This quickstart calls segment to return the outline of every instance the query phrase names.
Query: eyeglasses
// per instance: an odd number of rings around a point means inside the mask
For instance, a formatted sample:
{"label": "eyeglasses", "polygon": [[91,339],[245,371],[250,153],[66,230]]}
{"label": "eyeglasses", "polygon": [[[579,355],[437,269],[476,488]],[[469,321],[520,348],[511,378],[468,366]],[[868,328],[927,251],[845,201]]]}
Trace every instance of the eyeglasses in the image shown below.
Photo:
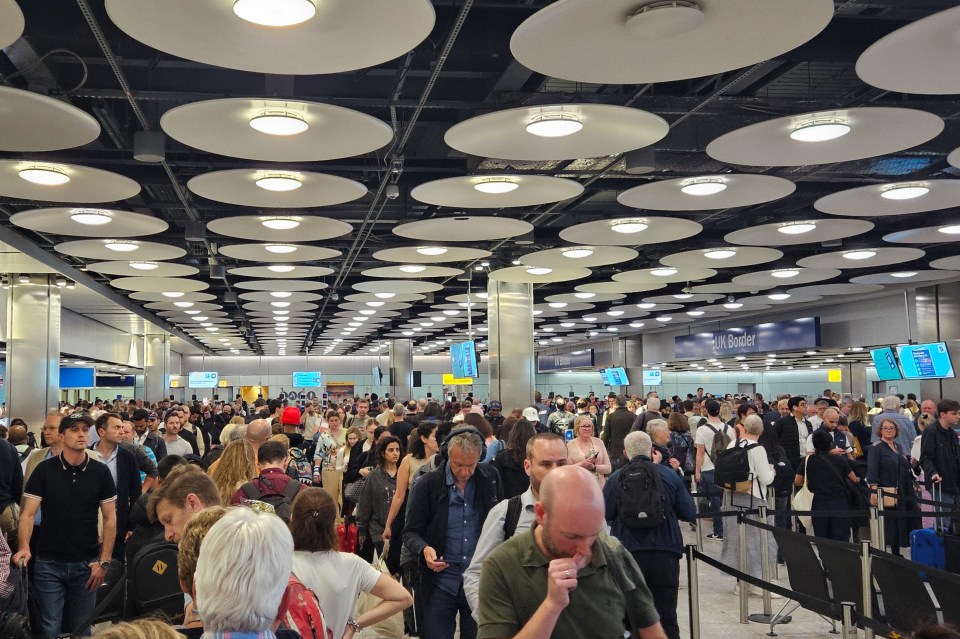
{"label": "eyeglasses", "polygon": [[892,426],[882,426],[881,429],[883,431],[895,431],[897,430],[896,427]]}

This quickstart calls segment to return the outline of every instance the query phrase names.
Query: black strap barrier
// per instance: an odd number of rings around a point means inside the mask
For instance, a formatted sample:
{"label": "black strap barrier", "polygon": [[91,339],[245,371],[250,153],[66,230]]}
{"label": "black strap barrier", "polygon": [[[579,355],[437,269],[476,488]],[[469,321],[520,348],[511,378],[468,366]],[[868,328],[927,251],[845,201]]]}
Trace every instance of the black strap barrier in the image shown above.
{"label": "black strap barrier", "polygon": [[811,511],[789,510],[768,510],[766,515],[771,516],[783,515],[792,516],[818,516],[837,517],[860,518],[867,518],[870,514],[869,510],[855,511],[846,510],[840,511]]}
{"label": "black strap barrier", "polygon": [[749,515],[759,515],[759,509],[741,510],[735,507],[734,507],[730,510],[723,510],[716,513],[699,513],[694,517],[697,519],[711,519],[715,517],[735,517],[742,513]]}
{"label": "black strap barrier", "polygon": [[[848,542],[841,542],[834,540],[825,539],[774,526],[765,523],[758,520],[749,519],[745,519],[744,523],[751,526],[766,530],[771,533],[779,533],[784,532],[809,542],[815,541],[817,544],[832,545],[838,548],[860,553],[860,544],[856,544]],[[831,511],[817,511],[817,515],[823,512],[833,512]],[[830,515],[834,517],[839,515]]]}

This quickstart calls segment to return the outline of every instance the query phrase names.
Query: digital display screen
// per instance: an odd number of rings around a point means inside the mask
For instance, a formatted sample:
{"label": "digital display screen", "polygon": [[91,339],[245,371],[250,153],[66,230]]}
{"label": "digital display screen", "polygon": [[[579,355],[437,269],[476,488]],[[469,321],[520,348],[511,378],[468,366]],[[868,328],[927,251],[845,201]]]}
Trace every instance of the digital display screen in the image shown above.
{"label": "digital display screen", "polygon": [[301,372],[292,372],[292,385],[297,388],[318,388],[322,386],[322,376],[320,371],[301,371]]}
{"label": "digital display screen", "polygon": [[900,365],[905,379],[928,379],[951,378],[955,376],[947,346],[943,341],[925,344],[897,346],[897,351],[900,361]]}
{"label": "digital display screen", "polygon": [[642,385],[647,386],[657,386],[662,384],[662,370],[642,370]]}
{"label": "digital display screen", "polygon": [[613,367],[609,368],[600,369],[601,376],[605,385],[612,386],[621,386],[629,384],[628,378],[624,368],[620,367]]}
{"label": "digital display screen", "polygon": [[218,372],[190,372],[188,378],[188,384],[189,388],[216,388],[218,385]]}
{"label": "digital display screen", "polygon": [[880,380],[885,381],[901,380],[903,377],[895,359],[892,347],[877,348],[870,351],[873,362]]}
{"label": "digital display screen", "polygon": [[61,368],[59,370],[59,388],[64,389],[91,388],[95,387],[95,368]]}
{"label": "digital display screen", "polygon": [[465,341],[467,342],[457,343],[452,345],[450,351],[453,377],[457,378],[477,378],[477,366],[476,355],[473,341]]}

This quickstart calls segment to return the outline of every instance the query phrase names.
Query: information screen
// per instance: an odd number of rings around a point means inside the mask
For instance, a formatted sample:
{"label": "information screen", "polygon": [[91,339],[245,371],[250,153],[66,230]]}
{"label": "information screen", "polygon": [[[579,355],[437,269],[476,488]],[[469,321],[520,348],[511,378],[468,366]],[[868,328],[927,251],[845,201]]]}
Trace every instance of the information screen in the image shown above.
{"label": "information screen", "polygon": [[476,355],[473,340],[460,343],[456,343],[451,346],[450,352],[452,368],[452,373],[455,378],[477,378],[477,366]]}
{"label": "information screen", "polygon": [[195,389],[200,388],[216,388],[218,385],[218,372],[190,372],[188,379],[188,386]]}
{"label": "information screen", "polygon": [[898,366],[891,347],[885,347],[877,349],[870,350],[872,359],[880,380],[885,381],[902,380],[903,376]]}
{"label": "information screen", "polygon": [[601,374],[607,386],[621,386],[629,384],[628,377],[623,367],[612,367],[610,368],[601,369]]}
{"label": "information screen", "polygon": [[904,379],[924,379],[951,378],[955,376],[950,356],[946,345],[943,341],[925,344],[896,346]]}
{"label": "information screen", "polygon": [[647,386],[657,386],[662,384],[662,370],[642,370],[642,385]]}
{"label": "information screen", "polygon": [[61,367],[59,370],[59,388],[64,389],[91,388],[95,387],[95,368],[67,368]]}
{"label": "information screen", "polygon": [[292,385],[296,388],[318,388],[322,386],[322,376],[320,371],[301,371],[301,372],[292,372]]}

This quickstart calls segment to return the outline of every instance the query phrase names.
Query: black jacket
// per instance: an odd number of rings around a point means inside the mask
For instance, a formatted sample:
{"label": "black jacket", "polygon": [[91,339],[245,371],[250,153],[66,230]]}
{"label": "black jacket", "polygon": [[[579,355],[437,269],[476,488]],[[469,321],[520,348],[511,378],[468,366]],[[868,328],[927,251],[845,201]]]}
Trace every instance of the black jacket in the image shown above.
{"label": "black jacket", "polygon": [[0,440],[0,513],[12,503],[20,504],[24,485],[24,480],[19,453],[14,446],[5,440]]}
{"label": "black jacket", "polygon": [[[780,444],[783,448],[787,458],[795,469],[799,468],[801,459],[806,455],[806,450],[801,450],[799,440],[799,432],[798,423],[792,414],[781,418],[774,425]],[[808,433],[812,433],[812,426],[805,417],[804,421],[806,425]]]}
{"label": "black jacket", "polygon": [[130,514],[137,500],[141,495],[140,471],[136,455],[125,447],[119,447],[117,451],[116,466],[117,476],[116,487],[117,491],[116,510],[117,524],[116,528],[118,535],[125,536],[127,532],[132,531],[134,527],[130,520]]}
{"label": "black jacket", "polygon": [[938,474],[942,480],[940,484],[943,492],[954,495],[960,494],[960,444],[952,428],[945,429],[936,423],[926,427],[921,436],[921,443],[920,462],[926,480],[929,484],[933,475]]}
{"label": "black jacket", "polygon": [[[147,435],[143,442],[143,445],[149,447],[153,451],[158,462],[167,455],[166,445],[162,437],[158,434],[147,430]],[[135,436],[139,437],[139,433]]]}
{"label": "black jacket", "polygon": [[623,441],[626,435],[630,432],[636,417],[632,412],[625,407],[619,407],[607,417],[605,426],[601,435],[601,439],[607,447],[608,453],[611,460],[617,460],[623,456]]}
{"label": "black jacket", "polygon": [[513,457],[514,450],[504,449],[498,453],[491,463],[498,471],[501,478],[502,488],[502,498],[507,499],[525,492],[530,485],[530,477],[525,473],[521,454],[521,461],[517,462]]}

